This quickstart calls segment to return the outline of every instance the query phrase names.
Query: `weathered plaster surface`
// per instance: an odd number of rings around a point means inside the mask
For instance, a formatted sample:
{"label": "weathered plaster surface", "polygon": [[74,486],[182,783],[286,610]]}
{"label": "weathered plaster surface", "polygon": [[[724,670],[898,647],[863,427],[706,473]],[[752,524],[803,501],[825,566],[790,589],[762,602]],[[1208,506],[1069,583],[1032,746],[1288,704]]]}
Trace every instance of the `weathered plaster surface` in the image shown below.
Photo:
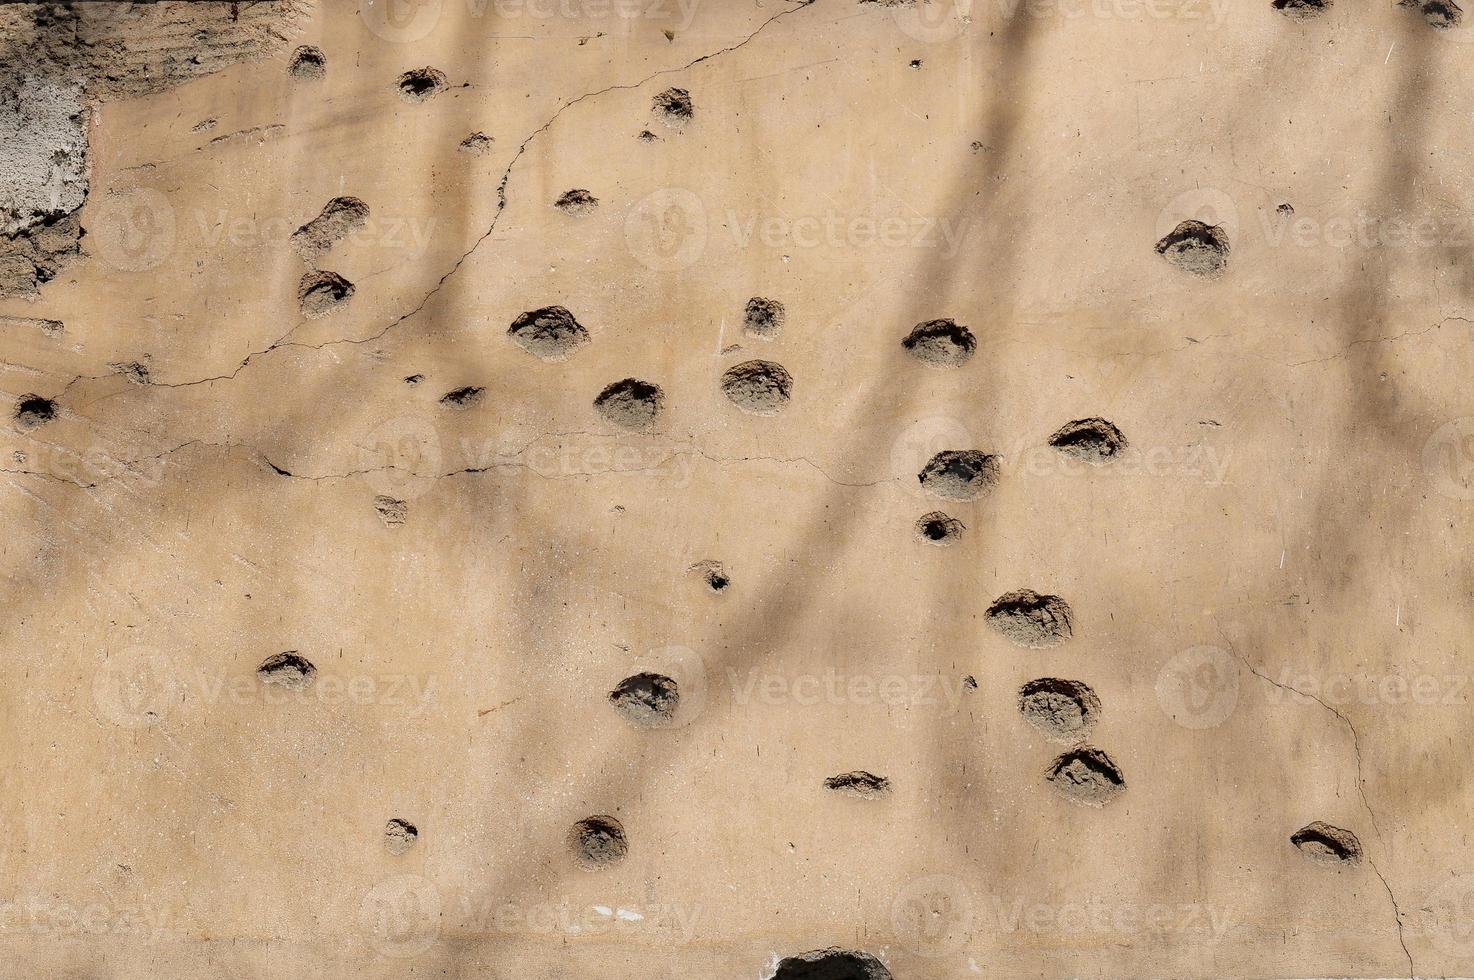
{"label": "weathered plaster surface", "polygon": [[[4,642],[0,977],[795,977],[810,950],[856,950],[845,977],[1393,976],[1474,973],[1467,758],[1474,411],[1464,360],[1474,303],[1468,221],[1469,34],[1436,6],[1217,4],[558,3],[427,2],[238,6],[254,33],[192,66],[182,16],[207,37],[229,37],[232,4],[160,4],[157,36],[109,19],[97,27],[134,70],[95,73],[90,55],[18,84],[82,86],[88,157],[6,190],[10,210],[58,209],[86,230],[50,279],[0,301],[0,365],[15,412],[0,447],[7,613]],[[0,37],[37,50],[22,12],[5,7]]]}

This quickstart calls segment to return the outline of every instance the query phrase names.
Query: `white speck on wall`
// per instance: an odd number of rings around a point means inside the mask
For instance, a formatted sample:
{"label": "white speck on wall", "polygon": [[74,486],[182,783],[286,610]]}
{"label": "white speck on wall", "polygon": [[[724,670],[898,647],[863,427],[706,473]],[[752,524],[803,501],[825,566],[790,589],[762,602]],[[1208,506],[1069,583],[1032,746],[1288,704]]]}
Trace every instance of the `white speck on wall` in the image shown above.
{"label": "white speck on wall", "polygon": [[613,914],[611,908],[604,906],[593,906],[592,910],[599,915],[607,917]]}
{"label": "white speck on wall", "polygon": [[633,911],[621,908],[616,913],[618,919],[625,921],[641,921],[644,917],[643,915]]}

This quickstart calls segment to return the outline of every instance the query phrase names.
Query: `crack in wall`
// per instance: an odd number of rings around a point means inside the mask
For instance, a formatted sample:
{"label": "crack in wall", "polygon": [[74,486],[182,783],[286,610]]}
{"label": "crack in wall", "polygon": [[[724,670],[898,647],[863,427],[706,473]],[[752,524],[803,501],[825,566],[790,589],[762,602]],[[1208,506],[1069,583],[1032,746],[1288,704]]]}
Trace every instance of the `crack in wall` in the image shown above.
{"label": "crack in wall", "polygon": [[[779,20],[812,5],[817,0],[793,0],[798,4],[768,18],[739,42],[700,56],[683,65],[658,70],[633,83],[620,83],[580,95],[566,102],[522,141],[501,176],[497,189],[498,205],[489,226],[437,281],[413,308],[395,318],[377,332],[360,338],[336,338],[312,345],[288,340],[301,327],[300,322],[265,348],[248,353],[230,373],[179,382],[146,381],[147,386],[165,388],[181,388],[235,379],[253,361],[277,350],[293,347],[314,350],[340,345],[360,345],[376,341],[423,311],[430,301],[494,232],[508,204],[508,187],[515,167],[533,141],[552,126],[567,110],[586,101],[614,91],[635,90],[662,76],[682,72],[742,48]],[[78,376],[67,387],[81,380],[96,380],[96,376]]]}
{"label": "crack in wall", "polygon": [[305,0],[241,0],[231,3],[215,0],[187,3],[119,3],[0,3],[0,118],[0,296],[38,297],[42,288],[83,255],[80,214],[90,191],[89,121],[93,108],[111,99],[151,94],[248,60],[269,56],[285,45],[306,8]]}
{"label": "crack in wall", "polygon": [[[1366,793],[1362,756],[1358,733],[1353,723],[1343,712],[1314,694],[1307,693],[1278,681],[1263,673],[1243,654],[1239,653],[1220,624],[1214,623],[1219,634],[1232,656],[1239,661],[1256,677],[1278,688],[1314,701],[1339,719],[1347,728],[1351,736],[1356,766],[1357,784],[1360,797],[1371,821],[1380,843],[1386,843],[1375,812]],[[1405,942],[1404,929],[1400,907],[1389,884],[1371,856],[1368,852],[1366,858],[1368,863],[1381,882],[1393,907],[1398,941],[1408,961],[1410,980],[1416,976],[1413,958]]]}

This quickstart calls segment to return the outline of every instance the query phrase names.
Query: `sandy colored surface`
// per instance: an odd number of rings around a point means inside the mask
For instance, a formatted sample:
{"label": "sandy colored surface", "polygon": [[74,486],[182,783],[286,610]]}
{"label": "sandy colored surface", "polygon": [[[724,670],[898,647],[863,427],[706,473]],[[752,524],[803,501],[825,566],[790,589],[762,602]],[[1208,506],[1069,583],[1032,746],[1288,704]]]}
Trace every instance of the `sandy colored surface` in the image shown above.
{"label": "sandy colored surface", "polygon": [[[34,37],[33,4],[0,8],[15,133],[64,124],[37,85],[84,102],[85,149],[39,178],[20,142],[0,149],[5,227],[68,228],[48,282],[34,240],[2,241],[18,278],[0,306],[4,393],[15,405],[0,442],[5,628],[0,710],[0,978],[800,978],[1443,976],[1474,973],[1474,846],[1469,839],[1474,395],[1468,380],[1474,31],[1440,5],[1101,0],[1005,4],[596,0],[318,3],[157,5],[150,13],[99,10],[116,56],[64,59]],[[874,957],[870,974],[781,959],[832,947]]]}

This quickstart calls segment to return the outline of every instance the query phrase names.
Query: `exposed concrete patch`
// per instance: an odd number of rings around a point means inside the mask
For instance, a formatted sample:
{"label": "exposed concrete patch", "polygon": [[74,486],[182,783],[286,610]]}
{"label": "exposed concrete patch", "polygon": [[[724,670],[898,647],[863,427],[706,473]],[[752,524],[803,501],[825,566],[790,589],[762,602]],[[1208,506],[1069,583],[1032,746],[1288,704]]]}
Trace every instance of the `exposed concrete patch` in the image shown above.
{"label": "exposed concrete patch", "polygon": [[88,171],[83,90],[79,81],[34,76],[15,79],[17,86],[0,86],[0,230],[8,237],[78,209],[86,197]]}
{"label": "exposed concrete patch", "polygon": [[0,4],[0,155],[0,296],[33,296],[78,254],[84,231],[76,215],[87,197],[90,169],[86,142],[90,107],[107,100],[151,94],[251,59],[273,56],[284,49],[310,5],[308,0],[233,3],[208,1],[183,3]]}

